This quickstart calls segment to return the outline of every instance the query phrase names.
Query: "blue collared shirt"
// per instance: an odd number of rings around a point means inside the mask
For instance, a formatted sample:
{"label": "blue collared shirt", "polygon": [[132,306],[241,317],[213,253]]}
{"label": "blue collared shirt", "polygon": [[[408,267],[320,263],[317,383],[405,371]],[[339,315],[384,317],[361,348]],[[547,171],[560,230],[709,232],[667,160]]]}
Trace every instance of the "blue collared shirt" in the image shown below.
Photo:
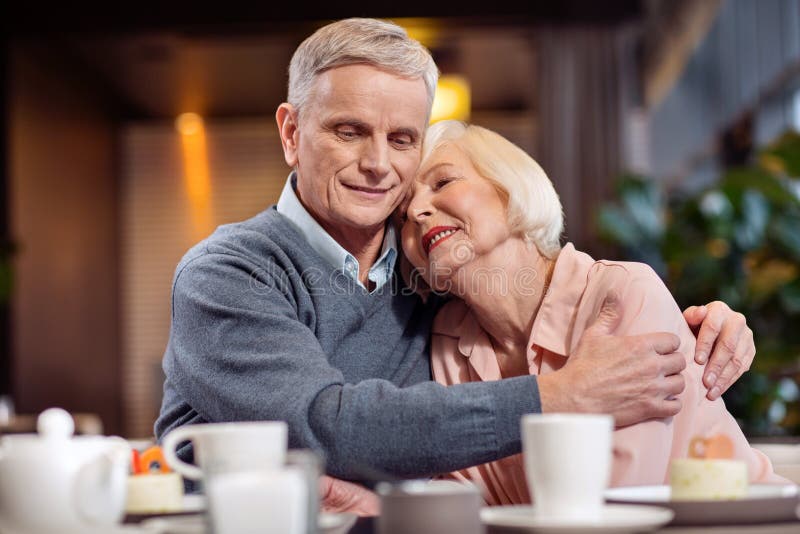
{"label": "blue collared shirt", "polygon": [[[346,250],[322,228],[320,224],[312,217],[298,199],[295,190],[296,175],[293,171],[288,178],[277,204],[277,211],[291,221],[301,232],[314,250],[335,268],[340,269],[348,276],[364,287],[359,280],[359,264],[355,257]],[[397,256],[396,234],[393,225],[387,223],[380,257],[369,270],[368,279],[375,284],[374,290],[378,289],[391,279]]]}

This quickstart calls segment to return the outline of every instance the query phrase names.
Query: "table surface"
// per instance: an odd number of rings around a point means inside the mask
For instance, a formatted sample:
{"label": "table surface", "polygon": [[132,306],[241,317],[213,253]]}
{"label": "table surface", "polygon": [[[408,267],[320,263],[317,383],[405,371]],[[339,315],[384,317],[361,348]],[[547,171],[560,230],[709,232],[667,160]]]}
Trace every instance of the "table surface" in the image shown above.
{"label": "table surface", "polygon": [[[800,520],[788,523],[777,523],[740,526],[713,526],[691,527],[668,527],[653,531],[657,534],[796,534],[800,533]],[[349,530],[348,534],[377,534],[376,518],[358,518],[353,527]],[[506,529],[490,527],[485,534],[521,534],[519,529]],[[128,524],[123,532],[130,534],[147,533],[145,529],[137,529],[135,525]]]}
{"label": "table surface", "polygon": [[[694,527],[668,527],[653,532],[667,534],[798,534],[800,530],[800,520],[789,523],[761,524],[744,526]],[[374,518],[359,518],[348,534],[373,534],[377,532]],[[505,529],[489,528],[486,534],[520,534],[518,529]]]}

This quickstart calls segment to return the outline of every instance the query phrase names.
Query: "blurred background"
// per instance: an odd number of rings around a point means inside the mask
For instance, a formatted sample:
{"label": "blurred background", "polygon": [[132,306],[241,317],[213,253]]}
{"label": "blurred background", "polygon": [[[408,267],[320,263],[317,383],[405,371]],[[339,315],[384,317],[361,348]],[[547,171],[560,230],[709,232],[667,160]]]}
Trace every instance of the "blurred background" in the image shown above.
{"label": "blurred background", "polygon": [[7,7],[2,54],[2,170],[0,198],[0,425],[9,424],[9,413],[32,414],[55,404],[77,413],[95,414],[104,431],[135,438],[150,436],[161,398],[161,361],[170,325],[170,285],[175,266],[186,250],[221,224],[249,217],[276,201],[287,175],[273,116],[286,91],[288,61],[297,44],[331,19],[353,16],[391,18],[431,49],[443,75],[436,102],[436,116],[467,119],[502,133],[537,158],[557,186],[567,214],[566,238],[593,255],[646,261],[659,271],[683,306],[721,298],[748,316],[759,350],[753,372],[725,398],[750,435],[800,435],[800,140],[794,130],[800,129],[800,3],[796,0],[562,0],[558,2],[489,2],[482,7],[414,1],[385,7],[349,2],[346,7],[225,2],[212,5],[123,1],[103,8],[82,9],[72,4]]}

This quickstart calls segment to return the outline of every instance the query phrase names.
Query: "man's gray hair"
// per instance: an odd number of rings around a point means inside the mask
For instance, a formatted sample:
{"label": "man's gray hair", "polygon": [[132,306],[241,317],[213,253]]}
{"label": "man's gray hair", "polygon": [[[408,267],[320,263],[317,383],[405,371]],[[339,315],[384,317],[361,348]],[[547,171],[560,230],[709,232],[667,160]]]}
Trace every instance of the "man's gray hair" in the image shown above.
{"label": "man's gray hair", "polygon": [[360,64],[370,65],[400,76],[410,78],[420,78],[424,81],[428,95],[429,113],[432,104],[439,73],[429,51],[419,42],[409,37],[405,29],[391,22],[366,18],[349,18],[322,27],[300,44],[292,57],[289,68],[288,102],[300,112],[308,99],[316,76],[327,70],[347,65]]}

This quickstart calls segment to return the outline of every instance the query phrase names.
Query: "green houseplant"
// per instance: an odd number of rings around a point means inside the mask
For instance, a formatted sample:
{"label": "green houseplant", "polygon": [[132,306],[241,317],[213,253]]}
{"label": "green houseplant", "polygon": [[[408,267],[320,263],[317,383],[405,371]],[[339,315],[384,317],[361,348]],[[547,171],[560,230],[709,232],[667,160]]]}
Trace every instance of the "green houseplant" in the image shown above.
{"label": "green houseplant", "polygon": [[720,299],[745,315],[754,332],[757,354],[752,369],[724,395],[728,407],[749,435],[796,435],[800,434],[800,292],[800,133],[788,132],[760,152],[753,165],[727,170],[712,187],[690,193],[672,192],[668,195],[658,183],[641,177],[628,175],[621,178],[617,187],[618,201],[601,207],[597,215],[602,238],[617,246],[625,257],[650,264],[663,278],[681,306]]}

